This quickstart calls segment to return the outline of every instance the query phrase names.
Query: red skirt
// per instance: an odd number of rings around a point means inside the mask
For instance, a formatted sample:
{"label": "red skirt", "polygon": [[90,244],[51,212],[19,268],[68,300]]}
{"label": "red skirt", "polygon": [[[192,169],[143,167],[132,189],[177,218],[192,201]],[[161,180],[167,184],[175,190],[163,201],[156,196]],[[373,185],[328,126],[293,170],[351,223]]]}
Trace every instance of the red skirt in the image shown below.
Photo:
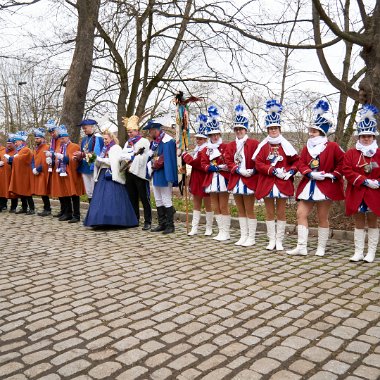
{"label": "red skirt", "polygon": [[204,187],[202,186],[206,175],[206,173],[202,171],[192,168],[189,184],[189,190],[191,193],[193,195],[201,197],[208,197],[209,195],[204,192]]}

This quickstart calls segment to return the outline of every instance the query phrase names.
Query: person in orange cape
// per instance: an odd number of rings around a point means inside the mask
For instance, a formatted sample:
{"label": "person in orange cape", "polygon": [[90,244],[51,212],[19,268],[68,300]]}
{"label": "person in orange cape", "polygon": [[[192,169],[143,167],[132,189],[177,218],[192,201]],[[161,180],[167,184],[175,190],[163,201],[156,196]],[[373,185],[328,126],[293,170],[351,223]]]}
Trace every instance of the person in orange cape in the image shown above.
{"label": "person in orange cape", "polygon": [[45,152],[49,150],[49,146],[46,142],[45,137],[45,128],[38,128],[33,131],[34,136],[35,140],[35,147],[33,152],[33,156],[32,163],[31,167],[33,175],[32,184],[32,194],[41,196],[44,206],[43,212],[38,212],[38,216],[47,216],[51,214],[51,209],[49,197],[49,174],[48,170],[49,166],[46,162]]}
{"label": "person in orange cape", "polygon": [[10,134],[7,140],[6,147],[1,147],[4,149],[0,149],[0,198],[2,201],[2,206],[0,212],[7,209],[7,199],[11,199],[11,206],[9,212],[13,213],[17,210],[18,198],[9,192],[9,186],[11,178],[12,169],[11,165],[7,165],[7,159],[3,156],[6,154],[12,157],[16,152],[15,146],[14,144],[15,140],[13,138],[14,134]]}
{"label": "person in orange cape", "polygon": [[53,169],[51,181],[51,196],[59,198],[63,209],[63,214],[59,217],[58,221],[67,221],[70,223],[76,223],[80,221],[80,196],[84,194],[84,186],[82,177],[77,170],[78,166],[78,162],[75,158],[74,153],[81,149],[78,145],[70,141],[66,126],[62,125],[58,127],[58,141],[54,152],[49,151],[45,152],[47,162],[51,160],[53,165]]}
{"label": "person in orange cape", "polygon": [[33,155],[31,150],[27,147],[26,142],[28,136],[26,132],[22,131],[18,131],[14,136],[16,151],[13,157],[7,154],[3,155],[7,160],[9,165],[12,165],[12,170],[11,179],[9,187],[9,192],[21,198],[22,204],[22,209],[17,211],[16,214],[24,213],[28,215],[33,215],[35,212],[34,202],[32,196],[31,188],[32,180],[32,173],[30,167]]}

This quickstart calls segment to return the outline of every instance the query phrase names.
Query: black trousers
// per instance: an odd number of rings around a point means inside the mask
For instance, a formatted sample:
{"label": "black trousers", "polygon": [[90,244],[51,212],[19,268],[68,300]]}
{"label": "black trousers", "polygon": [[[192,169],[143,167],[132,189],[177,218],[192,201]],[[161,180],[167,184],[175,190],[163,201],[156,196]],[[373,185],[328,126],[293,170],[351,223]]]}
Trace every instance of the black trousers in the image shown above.
{"label": "black trousers", "polygon": [[61,206],[63,206],[63,214],[75,217],[80,218],[80,197],[78,196],[72,196],[70,197],[60,197],[59,199],[61,203]]}
{"label": "black trousers", "polygon": [[139,221],[139,200],[141,200],[143,206],[144,214],[144,221],[151,224],[152,218],[152,214],[150,200],[150,193],[149,182],[135,175],[130,173],[126,173],[126,184],[125,184],[129,197],[137,218]]}
{"label": "black trousers", "polygon": [[7,198],[1,197],[0,198],[0,209],[6,208],[7,206]]}
{"label": "black trousers", "polygon": [[24,197],[21,197],[22,208],[24,211],[28,209],[28,206],[30,210],[35,210],[34,200],[33,200],[32,196],[28,196]]}
{"label": "black trousers", "polygon": [[12,198],[11,201],[11,210],[16,210],[16,209],[18,205],[18,198]]}
{"label": "black trousers", "polygon": [[44,210],[47,211],[51,211],[51,208],[50,201],[49,197],[45,195],[46,196],[41,196],[41,198],[43,202],[44,206]]}

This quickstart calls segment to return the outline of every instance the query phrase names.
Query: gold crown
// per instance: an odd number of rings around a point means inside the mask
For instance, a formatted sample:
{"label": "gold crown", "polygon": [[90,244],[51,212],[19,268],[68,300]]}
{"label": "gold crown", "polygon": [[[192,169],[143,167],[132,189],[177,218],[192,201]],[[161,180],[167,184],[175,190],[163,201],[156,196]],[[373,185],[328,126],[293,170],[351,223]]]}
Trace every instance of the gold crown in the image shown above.
{"label": "gold crown", "polygon": [[128,132],[129,129],[130,130],[139,130],[139,122],[140,118],[138,116],[134,115],[130,117],[125,117],[122,119],[124,126]]}

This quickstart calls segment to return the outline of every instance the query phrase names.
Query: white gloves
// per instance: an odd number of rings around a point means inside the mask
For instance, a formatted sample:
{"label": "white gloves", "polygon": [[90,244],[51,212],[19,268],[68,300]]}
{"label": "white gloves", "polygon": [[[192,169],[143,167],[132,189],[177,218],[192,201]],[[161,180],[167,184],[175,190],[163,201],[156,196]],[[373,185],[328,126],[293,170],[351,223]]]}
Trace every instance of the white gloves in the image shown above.
{"label": "white gloves", "polygon": [[376,180],[369,179],[365,180],[364,184],[368,187],[372,189],[379,189],[380,185],[379,187],[379,182]]}
{"label": "white gloves", "polygon": [[219,170],[222,171],[228,171],[228,168],[226,164],[220,164],[222,165],[218,165]]}
{"label": "white gloves", "polygon": [[324,176],[325,178],[329,178],[333,180],[335,177],[332,173],[325,173]]}
{"label": "white gloves", "polygon": [[254,170],[252,169],[239,169],[238,171],[240,175],[244,176],[245,177],[251,177],[253,174]]}
{"label": "white gloves", "polygon": [[148,156],[149,158],[153,156],[154,153],[155,152],[150,149],[148,152]]}
{"label": "white gloves", "polygon": [[152,173],[153,173],[152,162],[153,161],[149,161],[147,164],[147,168],[149,177],[151,177]]}
{"label": "white gloves", "polygon": [[286,172],[283,178],[285,180],[289,180],[290,178],[293,174],[290,170],[289,172]]}
{"label": "white gloves", "polygon": [[274,175],[279,178],[282,179],[284,179],[287,173],[286,172],[284,168],[276,168],[274,171]]}
{"label": "white gloves", "polygon": [[52,157],[52,153],[50,151],[46,151],[44,152],[46,157]]}
{"label": "white gloves", "polygon": [[4,166],[4,161],[0,161],[0,167]]}
{"label": "white gloves", "polygon": [[10,155],[6,154],[4,154],[4,156],[7,160],[8,162],[9,160]]}
{"label": "white gloves", "polygon": [[33,174],[35,175],[39,175],[40,174],[35,167],[33,170]]}
{"label": "white gloves", "polygon": [[325,174],[322,172],[311,172],[310,175],[311,179],[320,181],[325,179]]}
{"label": "white gloves", "polygon": [[48,165],[52,165],[52,159],[50,156],[46,158],[46,162]]}
{"label": "white gloves", "polygon": [[57,159],[62,160],[64,156],[64,155],[60,153],[56,153],[55,156]]}

